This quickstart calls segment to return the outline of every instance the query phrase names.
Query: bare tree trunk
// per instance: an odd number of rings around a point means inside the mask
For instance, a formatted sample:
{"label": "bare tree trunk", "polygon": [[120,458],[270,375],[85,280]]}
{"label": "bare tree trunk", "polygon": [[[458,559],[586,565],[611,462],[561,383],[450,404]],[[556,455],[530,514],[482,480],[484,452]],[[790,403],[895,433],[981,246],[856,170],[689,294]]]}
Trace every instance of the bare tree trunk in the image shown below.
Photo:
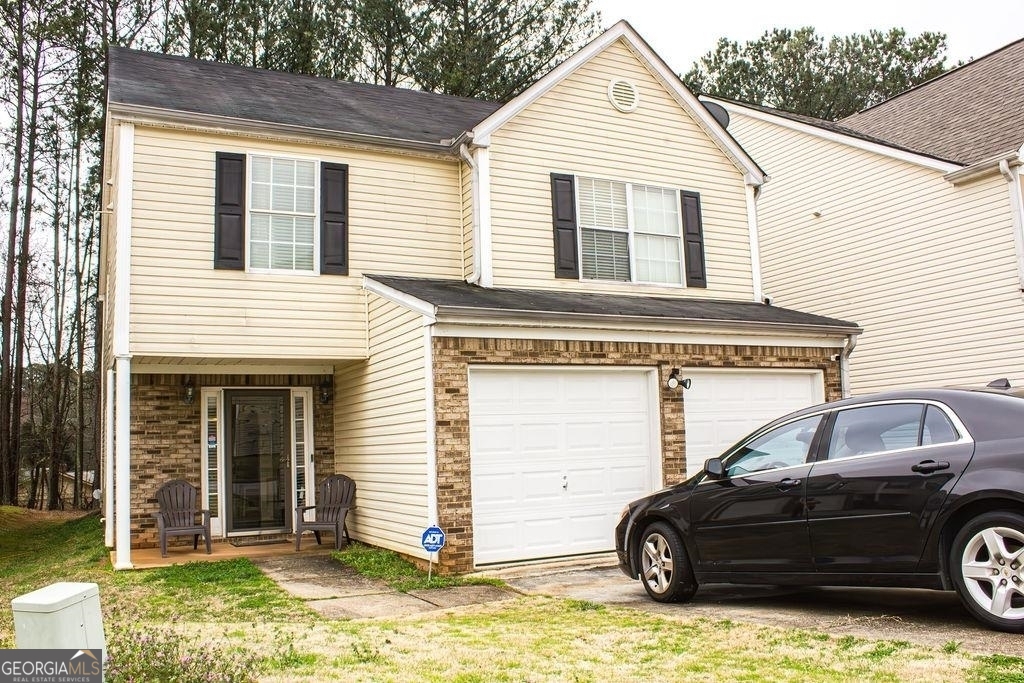
{"label": "bare tree trunk", "polygon": [[20,456],[21,432],[21,408],[24,379],[24,351],[26,347],[26,319],[28,268],[30,257],[30,241],[35,183],[36,150],[38,135],[38,116],[40,105],[41,69],[43,42],[41,27],[37,27],[38,31],[33,42],[35,51],[32,57],[31,86],[31,99],[29,105],[29,119],[26,132],[27,138],[25,188],[25,198],[22,213],[22,229],[19,253],[17,293],[15,304],[15,332],[13,368],[14,372],[13,397],[14,419],[12,425],[11,447],[14,457],[15,491],[16,495],[17,473]]}
{"label": "bare tree trunk", "polygon": [[17,4],[17,15],[14,19],[15,67],[15,128],[12,158],[12,171],[7,248],[0,329],[0,502],[16,505],[18,501],[18,455],[14,433],[20,429],[20,406],[16,406],[13,395],[14,375],[13,366],[12,335],[14,312],[15,266],[18,260],[17,229],[19,216],[24,138],[24,106],[25,102],[24,53],[25,1],[21,0]]}
{"label": "bare tree trunk", "polygon": [[60,480],[63,462],[66,423],[64,402],[66,393],[66,362],[63,349],[64,338],[66,287],[64,281],[65,272],[61,259],[61,217],[63,212],[61,186],[62,152],[59,128],[52,131],[53,137],[52,159],[53,167],[53,194],[52,198],[53,240],[52,270],[54,335],[50,378],[51,382],[50,393],[52,408],[50,424],[44,426],[49,430],[49,475],[47,509],[55,510],[60,508]]}

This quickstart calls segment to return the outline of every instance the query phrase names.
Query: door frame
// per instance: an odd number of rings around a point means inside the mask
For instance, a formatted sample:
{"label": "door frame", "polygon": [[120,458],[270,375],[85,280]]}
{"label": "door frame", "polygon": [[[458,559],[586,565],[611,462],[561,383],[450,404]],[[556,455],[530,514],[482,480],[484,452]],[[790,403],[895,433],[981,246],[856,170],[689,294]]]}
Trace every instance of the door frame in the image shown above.
{"label": "door frame", "polygon": [[[306,505],[315,505],[314,431],[313,422],[313,387],[297,387],[263,386],[254,387],[215,386],[202,388],[200,392],[201,410],[201,438],[200,450],[201,508],[210,510],[212,535],[220,538],[276,533],[281,531],[256,530],[227,532],[226,511],[224,505],[226,485],[226,459],[225,391],[285,391],[289,393],[287,413],[288,419],[290,477],[293,483],[297,481],[297,450],[300,445],[304,453]],[[297,492],[294,484],[291,489],[286,516],[291,520],[285,530],[294,533],[295,527],[294,510],[297,505]],[[301,399],[303,407],[301,425],[296,412],[296,399]],[[302,435],[295,433],[301,428]]]}

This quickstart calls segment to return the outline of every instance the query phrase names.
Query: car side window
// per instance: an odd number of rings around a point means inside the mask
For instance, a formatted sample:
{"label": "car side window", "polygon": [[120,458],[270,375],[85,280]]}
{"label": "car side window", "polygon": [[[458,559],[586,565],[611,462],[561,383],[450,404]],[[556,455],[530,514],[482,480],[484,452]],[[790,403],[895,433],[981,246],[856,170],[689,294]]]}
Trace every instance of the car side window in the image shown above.
{"label": "car side window", "polygon": [[924,427],[920,444],[925,445],[949,443],[956,441],[960,436],[946,414],[940,409],[933,405],[928,405],[926,412]]}
{"label": "car side window", "polygon": [[828,459],[835,459],[915,447],[920,444],[925,405],[910,403],[869,406],[844,410],[838,412],[829,445]]}
{"label": "car side window", "polygon": [[727,476],[741,476],[748,473],[803,464],[806,460],[811,443],[822,419],[821,414],[791,422],[759,435],[738,447],[725,458],[725,467]]}

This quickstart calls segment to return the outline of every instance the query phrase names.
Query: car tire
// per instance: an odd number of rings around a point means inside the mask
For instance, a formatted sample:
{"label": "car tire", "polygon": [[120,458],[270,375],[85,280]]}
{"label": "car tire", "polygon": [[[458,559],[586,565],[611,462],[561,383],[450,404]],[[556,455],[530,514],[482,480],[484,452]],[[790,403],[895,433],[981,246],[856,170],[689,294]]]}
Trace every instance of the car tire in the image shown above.
{"label": "car tire", "polygon": [[639,577],[646,591],[651,598],[659,602],[681,602],[689,600],[698,589],[685,548],[679,535],[671,526],[664,522],[656,522],[646,527],[641,535],[638,550]]}
{"label": "car tire", "polygon": [[959,596],[966,609],[977,619],[993,629],[1015,633],[1024,633],[1024,516],[1011,512],[989,512],[974,518],[957,533],[952,544],[950,559],[950,575]]}

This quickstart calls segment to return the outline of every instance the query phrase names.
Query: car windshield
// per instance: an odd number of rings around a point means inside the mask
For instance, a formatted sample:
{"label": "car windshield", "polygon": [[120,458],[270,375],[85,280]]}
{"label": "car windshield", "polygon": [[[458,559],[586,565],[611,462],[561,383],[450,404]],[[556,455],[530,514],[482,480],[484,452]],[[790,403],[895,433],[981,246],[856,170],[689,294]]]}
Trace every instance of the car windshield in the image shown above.
{"label": "car windshield", "polygon": [[731,477],[759,471],[799,465],[806,461],[811,442],[822,419],[822,415],[816,415],[788,423],[758,435],[740,445],[725,458],[726,474]]}

